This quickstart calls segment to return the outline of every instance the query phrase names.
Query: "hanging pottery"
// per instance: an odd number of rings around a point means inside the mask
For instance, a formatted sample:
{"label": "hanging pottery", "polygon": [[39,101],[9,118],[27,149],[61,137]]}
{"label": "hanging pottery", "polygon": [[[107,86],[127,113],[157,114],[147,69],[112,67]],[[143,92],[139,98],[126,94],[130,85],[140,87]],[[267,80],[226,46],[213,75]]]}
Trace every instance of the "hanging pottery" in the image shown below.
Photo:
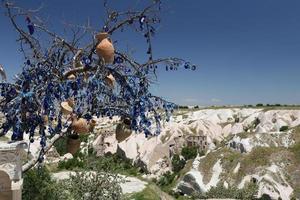
{"label": "hanging pottery", "polygon": [[69,103],[68,102],[68,101],[65,101],[61,103],[61,108],[62,112],[64,115],[68,115],[72,113],[73,111],[72,105],[71,107]]}
{"label": "hanging pottery", "polygon": [[104,32],[96,35],[96,37],[99,43],[98,44],[96,48],[96,52],[99,57],[104,59],[105,63],[109,64],[114,62],[114,47],[111,41],[108,37],[108,33]]}
{"label": "hanging pottery", "polygon": [[116,130],[116,138],[118,142],[119,143],[123,141],[129,137],[132,133],[132,131],[129,126],[123,123],[121,123],[117,125]]}
{"label": "hanging pottery", "polygon": [[115,85],[115,79],[112,74],[109,74],[109,75],[104,78],[106,79],[104,79],[106,84],[108,85],[113,89]]}
{"label": "hanging pottery", "polygon": [[81,142],[79,136],[80,135],[74,134],[70,135],[69,135],[67,139],[67,152],[72,154],[73,156],[80,148],[80,144]]}
{"label": "hanging pottery", "polygon": [[78,118],[80,119],[73,119],[71,126],[75,133],[81,134],[85,134],[89,133],[89,126],[87,120],[83,118]]}

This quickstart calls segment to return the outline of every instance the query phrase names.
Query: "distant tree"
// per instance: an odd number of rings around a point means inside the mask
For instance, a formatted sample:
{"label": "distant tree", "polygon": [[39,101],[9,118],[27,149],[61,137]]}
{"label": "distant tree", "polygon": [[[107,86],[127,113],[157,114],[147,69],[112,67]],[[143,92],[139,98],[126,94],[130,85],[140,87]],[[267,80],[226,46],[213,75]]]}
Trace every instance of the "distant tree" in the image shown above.
{"label": "distant tree", "polygon": [[197,156],[198,150],[199,149],[195,146],[191,147],[188,146],[184,147],[183,146],[181,153],[181,154],[185,159],[186,160],[193,159]]}
{"label": "distant tree", "polygon": [[[153,1],[140,10],[117,11],[108,7],[109,1],[105,0],[103,6],[107,15],[102,28],[93,28],[88,25],[76,25],[66,24],[64,28],[67,34],[62,36],[48,28],[42,17],[38,15],[40,9],[28,10],[19,7],[12,2],[3,0],[9,20],[19,36],[17,41],[20,45],[20,51],[24,56],[24,64],[21,72],[17,75],[12,83],[4,81],[0,83],[1,100],[0,105],[0,111],[5,114],[5,122],[2,126],[1,136],[12,130],[12,142],[22,140],[24,132],[29,134],[30,141],[34,142],[36,131],[39,135],[41,147],[38,155],[23,166],[23,171],[27,171],[38,162],[43,162],[45,154],[60,137],[68,135],[91,131],[94,125],[92,120],[93,116],[101,117],[105,116],[111,118],[116,115],[130,120],[130,129],[138,132],[142,132],[147,136],[160,134],[160,123],[162,112],[158,112],[159,109],[164,110],[167,120],[176,105],[150,93],[149,88],[152,82],[156,80],[158,68],[164,67],[167,71],[176,70],[180,67],[190,70],[195,70],[196,66],[182,59],[172,57],[154,59],[152,39],[160,22],[159,14],[161,10],[162,2],[158,0]],[[126,28],[131,28],[145,39],[147,60],[141,63],[134,59],[129,53],[117,47],[116,37]],[[153,125],[157,128],[152,130]]]}
{"label": "distant tree", "polygon": [[257,106],[255,107],[263,107],[265,105],[261,103],[259,103],[255,105]]}
{"label": "distant tree", "polygon": [[186,163],[186,162],[183,158],[182,160],[178,154],[175,154],[172,158],[172,168],[175,173],[179,172],[182,168],[183,169]]}

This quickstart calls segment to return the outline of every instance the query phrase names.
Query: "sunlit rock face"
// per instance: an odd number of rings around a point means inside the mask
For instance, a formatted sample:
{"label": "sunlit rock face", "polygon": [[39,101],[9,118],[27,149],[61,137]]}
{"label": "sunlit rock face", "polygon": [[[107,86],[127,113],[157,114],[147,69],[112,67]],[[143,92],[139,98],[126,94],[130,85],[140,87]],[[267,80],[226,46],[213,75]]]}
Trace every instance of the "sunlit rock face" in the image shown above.
{"label": "sunlit rock face", "polygon": [[[206,155],[200,158],[195,159],[192,167],[180,180],[174,190],[178,190],[182,193],[186,194],[190,194],[194,192],[204,192],[220,183],[229,186],[243,187],[248,182],[255,178],[259,186],[259,195],[267,194],[273,198],[289,199],[294,191],[294,186],[297,181],[296,177],[290,180],[287,177],[297,169],[297,165],[292,154],[289,150],[296,142],[294,136],[293,128],[300,125],[300,110],[270,110],[242,108],[228,108],[224,109],[182,110],[180,110],[174,113],[169,122],[162,122],[162,130],[159,136],[145,138],[143,134],[134,133],[120,143],[116,140],[113,132],[108,136],[104,138],[102,142],[105,146],[103,153],[117,153],[127,159],[132,160],[132,163],[137,165],[150,174],[145,178],[157,178],[167,171],[172,169],[171,165],[172,147],[176,146],[183,146],[187,136],[194,135],[206,135],[208,146]],[[94,143],[94,148],[99,147],[100,142],[100,138],[97,138]],[[116,120],[111,127],[113,131],[119,121]],[[110,123],[104,120],[101,126],[107,125]],[[265,162],[254,160],[261,157]],[[204,163],[211,163],[208,167]],[[286,126],[288,130],[283,128]]]}

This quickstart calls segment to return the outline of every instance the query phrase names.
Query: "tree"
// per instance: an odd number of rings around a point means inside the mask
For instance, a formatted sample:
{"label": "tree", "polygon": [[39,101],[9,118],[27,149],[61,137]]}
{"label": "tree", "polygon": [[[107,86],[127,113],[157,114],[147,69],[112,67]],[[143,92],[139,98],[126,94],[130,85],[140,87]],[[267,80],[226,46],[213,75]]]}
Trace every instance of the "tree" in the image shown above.
{"label": "tree", "polygon": [[76,174],[71,176],[67,181],[62,182],[62,187],[66,190],[69,197],[68,199],[76,199],[97,200],[114,200],[121,199],[122,195],[122,190],[119,183],[123,182],[123,178],[121,176],[104,172],[95,172],[76,172]]}
{"label": "tree", "polygon": [[[157,68],[164,67],[168,70],[176,70],[181,67],[195,71],[196,66],[182,59],[173,57],[154,59],[151,40],[160,21],[159,15],[162,3],[160,0],[154,0],[142,10],[130,10],[119,12],[108,7],[108,1],[103,1],[107,16],[102,28],[91,28],[89,24],[83,26],[66,24],[64,28],[71,33],[62,36],[50,30],[47,25],[38,14],[41,8],[34,10],[26,10],[9,1],[3,1],[7,16],[19,36],[18,41],[25,61],[22,72],[18,74],[13,82],[3,81],[0,85],[1,96],[0,111],[5,114],[5,119],[0,136],[5,134],[12,129],[12,142],[22,140],[24,132],[29,134],[30,142],[34,142],[36,131],[40,134],[41,152],[23,166],[23,171],[27,171],[38,162],[42,162],[45,154],[61,136],[91,131],[93,125],[92,116],[105,116],[110,117],[117,116],[130,120],[130,128],[135,131],[143,132],[146,137],[156,135],[160,133],[161,112],[156,111],[162,108],[168,118],[176,105],[150,93],[149,86],[157,77]],[[148,60],[143,63],[139,63],[128,53],[119,48],[113,41],[116,32],[120,32],[129,27],[142,35],[146,41]],[[154,132],[149,131],[153,126],[157,127]]]}
{"label": "tree", "polygon": [[182,160],[178,154],[175,154],[172,159],[172,168],[175,173],[179,172],[182,168],[183,169],[186,163],[186,162],[183,158]]}
{"label": "tree", "polygon": [[[193,159],[196,158],[198,151],[198,147],[194,146],[191,147],[187,146],[185,147],[183,147],[181,151],[181,155],[185,158],[185,160]],[[200,154],[203,154],[203,152],[200,152]]]}
{"label": "tree", "polygon": [[24,174],[24,183],[22,193],[22,199],[27,200],[36,200],[43,199],[52,200],[61,199],[63,193],[63,189],[57,185],[55,181],[51,179],[51,177],[49,171],[44,167],[42,167],[37,170],[33,170],[33,169],[29,170],[28,172]]}
{"label": "tree", "polygon": [[52,179],[49,172],[45,167],[41,167],[36,170],[34,169],[29,170],[24,176],[24,185],[22,193],[22,199],[27,200],[58,200],[56,199],[65,200],[77,199],[92,200],[98,200],[121,199],[122,192],[120,184],[124,181],[122,177],[116,174],[98,171],[88,172],[87,171],[77,172],[73,175],[70,175],[70,178],[63,180],[59,180],[57,181]]}

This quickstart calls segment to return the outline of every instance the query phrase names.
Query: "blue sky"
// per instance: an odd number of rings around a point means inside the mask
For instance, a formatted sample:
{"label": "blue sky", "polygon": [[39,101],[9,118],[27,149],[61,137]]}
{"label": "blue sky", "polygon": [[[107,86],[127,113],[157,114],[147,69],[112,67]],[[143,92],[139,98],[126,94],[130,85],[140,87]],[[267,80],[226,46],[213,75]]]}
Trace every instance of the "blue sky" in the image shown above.
{"label": "blue sky", "polygon": [[[166,0],[163,4],[162,22],[157,35],[153,42],[154,57],[175,56],[189,60],[199,66],[196,71],[189,71],[181,70],[174,72],[166,72],[162,69],[159,74],[157,83],[152,87],[153,93],[180,104],[198,105],[229,104],[246,104],[267,103],[300,104],[300,11],[300,0],[294,0],[170,0]],[[44,4],[43,15],[49,17],[50,28],[60,31],[62,26],[59,21],[63,19],[72,23],[83,23],[89,16],[94,27],[102,27],[103,12],[101,0],[28,0],[24,1],[20,0],[16,3],[29,8],[38,7],[42,1]],[[1,10],[0,21],[1,28],[0,47],[0,61],[5,67],[9,77],[21,70],[22,56],[17,52],[18,46],[15,42],[16,34]],[[121,41],[137,52],[133,55],[142,61],[146,48],[141,41],[140,36],[126,31],[123,35],[118,34],[113,39]],[[125,9],[144,1],[130,0],[125,1],[119,0],[111,0],[112,5],[120,9]]]}

